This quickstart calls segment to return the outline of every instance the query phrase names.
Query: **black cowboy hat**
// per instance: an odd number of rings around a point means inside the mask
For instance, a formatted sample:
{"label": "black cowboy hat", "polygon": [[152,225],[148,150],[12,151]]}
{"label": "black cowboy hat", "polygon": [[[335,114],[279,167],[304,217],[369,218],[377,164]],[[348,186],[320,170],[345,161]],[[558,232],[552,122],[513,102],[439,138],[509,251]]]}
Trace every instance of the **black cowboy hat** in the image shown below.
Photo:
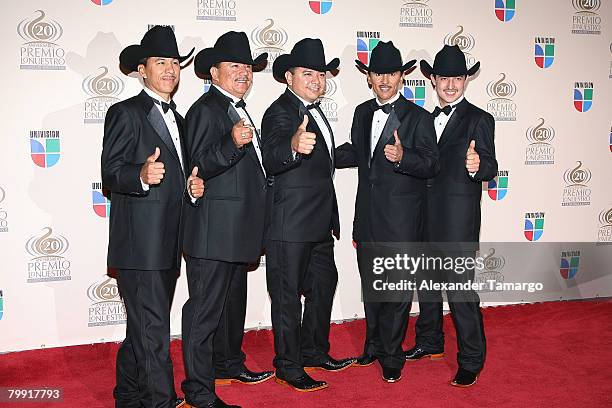
{"label": "black cowboy hat", "polygon": [[263,53],[253,59],[247,35],[243,32],[229,31],[218,38],[213,47],[205,48],[196,54],[194,64],[194,69],[197,75],[202,76],[209,76],[211,67],[220,62],[233,62],[245,64],[253,66],[253,70],[256,71],[264,69],[267,63],[268,53]]}
{"label": "black cowboy hat", "polygon": [[282,54],[275,59],[273,66],[273,76],[278,80],[284,82],[284,75],[287,70],[294,67],[302,67],[312,69],[321,72],[336,70],[340,62],[339,58],[334,58],[326,65],[323,45],[320,39],[305,38],[296,43],[289,54]]}
{"label": "black cowboy hat", "polygon": [[470,76],[474,74],[479,70],[480,62],[476,62],[468,71],[466,64],[465,55],[457,45],[450,46],[446,45],[435,56],[433,68],[425,60],[421,60],[420,67],[422,72],[425,77],[430,78],[431,74],[447,77],[460,76]]}
{"label": "black cowboy hat", "polygon": [[367,72],[374,72],[380,74],[390,73],[399,71],[403,72],[413,67],[417,60],[412,60],[403,65],[400,52],[394,45],[392,41],[387,42],[379,41],[372,51],[370,59],[370,64],[368,67],[359,60],[355,60],[355,62],[359,68]]}
{"label": "black cowboy hat", "polygon": [[179,53],[174,32],[170,27],[156,25],[146,32],[138,46],[138,44],[127,46],[119,55],[120,65],[129,70],[127,73],[136,71],[141,60],[148,57],[156,57],[175,58],[182,62],[189,58],[195,50],[195,47],[185,56],[181,56]]}

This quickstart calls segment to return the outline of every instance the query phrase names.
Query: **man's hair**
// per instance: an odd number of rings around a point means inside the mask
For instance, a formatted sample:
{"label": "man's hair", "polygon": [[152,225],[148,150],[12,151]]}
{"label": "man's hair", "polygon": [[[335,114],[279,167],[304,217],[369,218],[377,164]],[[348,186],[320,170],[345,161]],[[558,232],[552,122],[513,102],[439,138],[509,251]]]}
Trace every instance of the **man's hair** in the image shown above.
{"label": "man's hair", "polygon": [[294,75],[297,68],[298,67],[290,67],[292,68],[288,68],[288,71],[293,75]]}
{"label": "man's hair", "polygon": [[149,57],[145,57],[143,58],[138,61],[138,65],[140,65],[141,64],[146,66],[147,62],[147,61]]}

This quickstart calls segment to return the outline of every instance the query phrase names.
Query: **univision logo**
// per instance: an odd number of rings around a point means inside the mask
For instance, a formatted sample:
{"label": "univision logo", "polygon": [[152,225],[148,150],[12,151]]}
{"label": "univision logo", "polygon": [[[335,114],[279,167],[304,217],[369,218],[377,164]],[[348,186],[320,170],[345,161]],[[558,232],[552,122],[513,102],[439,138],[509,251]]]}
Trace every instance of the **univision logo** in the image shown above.
{"label": "univision logo", "polygon": [[526,138],[529,143],[526,149],[525,158],[525,165],[545,165],[554,164],[554,160],[555,148],[551,143],[555,136],[554,128],[550,126],[545,126],[545,121],[543,118],[539,118],[539,123],[535,126],[529,127],[526,132]]}
{"label": "univision logo", "polygon": [[125,324],[127,318],[125,306],[121,300],[118,287],[115,280],[106,276],[103,280],[93,283],[87,290],[87,296],[92,302],[89,307],[88,320],[88,327],[92,327],[112,325]]}
{"label": "univision logo", "polygon": [[548,68],[552,65],[554,60],[555,38],[549,37],[535,37],[535,46],[534,57],[536,65],[541,68]]}
{"label": "univision logo", "polygon": [[425,105],[426,95],[426,81],[421,79],[416,80],[412,79],[408,80],[404,79],[403,82],[403,94],[406,99],[422,107]]}
{"label": "univision logo", "polygon": [[487,111],[492,114],[492,115],[496,121],[516,121],[517,117],[517,105],[512,99],[516,93],[517,88],[513,81],[506,80],[506,73],[500,73],[500,77],[498,80],[489,82],[487,86],[487,93],[491,99],[487,104]]}
{"label": "univision logo", "polygon": [[63,256],[69,248],[69,241],[62,235],[53,234],[51,227],[45,227],[42,234],[30,238],[26,243],[25,248],[27,252],[33,258],[27,263],[28,275],[27,282],[29,283],[71,280],[70,261]]}
{"label": "univision logo", "polygon": [[577,274],[579,270],[580,252],[579,250],[573,250],[571,251],[562,251],[560,259],[560,274],[562,278],[567,279],[573,279]]}
{"label": "univision logo", "polygon": [[612,244],[612,208],[610,208],[602,211],[599,215],[598,219],[599,217],[600,227],[598,233],[598,243]]}
{"label": "univision logo", "polygon": [[366,31],[357,31],[357,57],[364,65],[369,65],[369,61],[371,54],[371,52],[376,46],[380,40],[380,32]]}
{"label": "univision logo", "polygon": [[125,85],[122,79],[114,75],[108,75],[108,68],[105,66],[99,67],[100,72],[96,75],[91,75],[85,78],[82,83],[82,88],[85,93],[90,96],[85,102],[84,109],[84,124],[97,123],[103,123],[108,109],[111,105],[119,101],[118,97],[124,89]]}
{"label": "univision logo", "polygon": [[108,198],[109,192],[103,189],[102,183],[94,182],[92,185],[92,204],[94,212],[101,218],[108,218],[110,215],[111,206],[111,202]]}
{"label": "univision logo", "polygon": [[579,112],[587,112],[592,107],[593,101],[593,94],[594,88],[592,82],[575,82],[574,93],[574,97],[573,97],[575,109]]}
{"label": "univision logo", "polygon": [[99,6],[103,6],[111,4],[113,0],[91,0],[91,2]]}
{"label": "univision logo", "polygon": [[273,64],[276,58],[285,52],[284,46],[288,40],[288,33],[282,28],[275,26],[274,20],[270,18],[266,20],[265,26],[255,28],[251,33],[251,39],[257,48],[253,52],[253,57],[264,52],[268,52],[268,63],[263,72],[271,72]]}
{"label": "univision logo", "polygon": [[490,180],[487,184],[488,195],[492,200],[497,201],[501,200],[505,198],[507,194],[509,186],[509,171],[505,170],[499,170],[497,175],[494,179]]}
{"label": "univision logo", "polygon": [[[482,257],[484,268],[476,268],[477,274],[475,278],[475,283],[478,283],[480,288],[479,293],[495,291],[495,288],[498,287],[497,283],[503,283],[505,279],[502,271],[506,263],[505,259],[503,256],[496,254],[496,248],[490,248],[487,254],[484,255],[480,254],[477,256]],[[489,281],[495,282],[493,284]]]}
{"label": "univision logo", "polygon": [[58,163],[61,155],[60,142],[60,132],[57,130],[30,130],[30,142],[31,158],[34,164],[43,168],[48,168],[53,166]]}
{"label": "univision logo", "polygon": [[516,8],[515,4],[515,0],[494,0],[495,4],[495,14],[498,20],[504,22],[508,22],[514,17]]}
{"label": "univision logo", "polygon": [[571,32],[574,34],[582,34],[601,35],[601,30],[602,22],[601,18],[597,12],[601,5],[600,0],[572,0],[572,4],[575,10],[575,12],[572,18],[572,28]]}
{"label": "univision logo", "polygon": [[62,36],[63,32],[62,26],[55,20],[46,20],[46,15],[44,11],[40,10],[36,10],[39,16],[31,20],[26,18],[20,22],[17,27],[17,31],[21,38],[26,41],[22,46],[20,50],[20,69],[41,70],[65,70],[65,50],[56,43]]}
{"label": "univision logo", "polygon": [[433,11],[428,4],[429,0],[414,0],[403,3],[400,9],[399,27],[433,28]]}
{"label": "univision logo", "polygon": [[320,108],[324,113],[329,122],[338,122],[338,105],[333,97],[336,93],[338,89],[338,85],[336,81],[329,77],[326,81],[326,86],[324,95],[320,99]]}
{"label": "univision logo", "polygon": [[476,63],[476,58],[469,53],[475,47],[475,41],[474,37],[470,34],[464,32],[464,27],[460,25],[456,27],[459,29],[456,33],[452,34],[447,34],[444,40],[444,44],[452,46],[456,45],[465,53],[466,64],[469,69]]}
{"label": "univision logo", "polygon": [[525,238],[529,241],[538,241],[542,237],[544,230],[544,212],[537,212],[533,213],[526,213],[524,221],[524,234]]}
{"label": "univision logo", "polygon": [[196,20],[201,21],[236,21],[237,14],[236,11],[236,0],[197,0],[196,16]]}
{"label": "univision logo", "polygon": [[577,161],[575,167],[565,171],[563,178],[566,184],[564,188],[562,206],[579,206],[590,205],[591,189],[587,187],[591,177],[591,173],[589,169],[583,168],[581,161]]}
{"label": "univision logo", "polygon": [[328,1],[323,0],[325,1],[309,1],[309,6],[312,11],[317,14],[325,14],[329,12],[331,10],[333,3],[331,0],[326,0]]}
{"label": "univision logo", "polygon": [[0,320],[2,320],[4,312],[4,305],[3,292],[4,291],[0,290]]}

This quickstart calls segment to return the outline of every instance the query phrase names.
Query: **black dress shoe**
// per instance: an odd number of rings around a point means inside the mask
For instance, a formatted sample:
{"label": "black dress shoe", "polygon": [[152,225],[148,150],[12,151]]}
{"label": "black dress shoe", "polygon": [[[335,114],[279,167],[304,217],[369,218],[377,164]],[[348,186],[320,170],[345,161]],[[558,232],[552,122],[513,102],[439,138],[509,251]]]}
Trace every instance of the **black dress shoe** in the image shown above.
{"label": "black dress shoe", "polygon": [[276,382],[280,384],[285,385],[294,389],[301,392],[310,392],[319,390],[327,388],[328,384],[324,381],[317,381],[312,378],[307,374],[305,374],[297,379],[291,380],[287,380],[277,377],[275,379]]}
{"label": "black dress shoe", "polygon": [[207,403],[209,404],[200,405],[194,406],[196,405],[191,405],[185,402],[185,407],[188,408],[241,408],[240,406],[236,405],[229,405],[227,404],[219,398],[217,397],[214,401]]}
{"label": "black dress shoe", "polygon": [[474,373],[470,371],[466,370],[462,368],[459,368],[454,378],[451,382],[452,387],[453,386],[466,388],[471,386],[475,384],[478,377],[478,373]]}
{"label": "black dress shoe", "polygon": [[234,382],[239,383],[251,385],[258,384],[266,381],[270,379],[274,376],[274,372],[272,371],[254,372],[245,367],[245,369],[239,374],[237,376],[224,378],[215,378],[215,385],[228,385]]}
{"label": "black dress shoe", "polygon": [[347,358],[339,360],[336,360],[330,357],[328,360],[320,364],[304,367],[305,371],[313,371],[317,369],[322,369],[328,371],[336,372],[341,371],[348,368],[356,362],[356,358]]}
{"label": "black dress shoe", "polygon": [[431,360],[435,360],[444,358],[444,351],[438,352],[429,352],[425,351],[418,346],[416,346],[411,349],[405,352],[404,354],[407,361],[414,361],[419,360],[428,356]]}
{"label": "black dress shoe", "polygon": [[175,406],[176,408],[180,407],[184,407],[186,408],[187,406],[185,401],[184,398],[177,398],[175,402]]}
{"label": "black dress shoe", "polygon": [[368,354],[363,354],[357,358],[355,363],[353,364],[356,366],[368,366],[372,364],[376,361],[376,357]]}
{"label": "black dress shoe", "polygon": [[397,368],[387,367],[382,367],[383,373],[382,377],[385,382],[389,383],[393,383],[398,382],[401,378],[401,369]]}

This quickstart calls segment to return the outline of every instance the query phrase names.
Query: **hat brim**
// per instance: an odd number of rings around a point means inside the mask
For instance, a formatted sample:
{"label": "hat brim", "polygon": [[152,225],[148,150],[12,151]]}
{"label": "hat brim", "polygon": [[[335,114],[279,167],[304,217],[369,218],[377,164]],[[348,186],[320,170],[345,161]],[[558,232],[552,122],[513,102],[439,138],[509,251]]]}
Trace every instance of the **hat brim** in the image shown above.
{"label": "hat brim", "polygon": [[459,76],[464,76],[462,75],[470,76],[474,75],[480,68],[480,61],[476,62],[472,67],[464,72],[460,72],[451,70],[446,71],[442,70],[438,72],[435,72],[432,66],[425,60],[420,60],[420,68],[422,73],[425,77],[429,79],[432,74],[442,76],[448,77]]}
{"label": "hat brim", "polygon": [[131,45],[122,50],[119,57],[120,65],[126,69],[128,74],[129,73],[136,71],[141,60],[148,57],[155,57],[174,58],[178,59],[181,63],[188,59],[192,55],[196,48],[192,48],[190,52],[185,56],[177,55],[164,55],[156,50],[152,50],[141,45],[135,44],[136,45]]}
{"label": "hat brim", "polygon": [[295,58],[290,54],[283,54],[276,58],[273,65],[273,74],[274,78],[281,82],[285,83],[285,73],[290,69],[296,67],[301,67],[315,70],[319,72],[334,71],[338,68],[340,62],[339,58],[333,58],[330,62],[325,65],[317,65],[306,63]]}
{"label": "hat brim", "polygon": [[211,75],[210,72],[211,67],[220,62],[235,62],[250,65],[253,67],[253,71],[256,72],[263,70],[267,65],[268,53],[263,53],[259,55],[254,59],[251,57],[245,58],[229,54],[213,47],[210,47],[202,50],[195,55],[194,62],[194,68],[196,75],[207,77]]}
{"label": "hat brim", "polygon": [[394,66],[382,68],[378,69],[379,68],[372,68],[367,66],[362,62],[356,58],[355,62],[358,68],[364,73],[373,72],[380,74],[385,74],[399,71],[404,72],[410,69],[416,64],[416,60],[411,60],[404,64],[400,66]]}

